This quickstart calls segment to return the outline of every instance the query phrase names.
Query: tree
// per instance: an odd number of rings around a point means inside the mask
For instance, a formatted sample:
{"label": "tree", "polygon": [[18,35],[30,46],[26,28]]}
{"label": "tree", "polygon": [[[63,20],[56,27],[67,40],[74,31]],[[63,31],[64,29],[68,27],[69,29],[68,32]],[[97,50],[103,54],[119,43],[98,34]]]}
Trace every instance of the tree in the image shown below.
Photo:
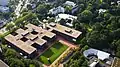
{"label": "tree", "polygon": [[32,64],[36,67],[42,67],[37,60],[32,60],[31,64]]}
{"label": "tree", "polygon": [[38,20],[34,19],[29,23],[36,25],[37,27],[40,23]]}
{"label": "tree", "polygon": [[93,30],[101,31],[104,27],[101,23],[98,22],[96,23],[92,26]]}
{"label": "tree", "polygon": [[90,46],[86,45],[81,49],[81,52],[83,52],[88,49],[90,48],[88,47]]}
{"label": "tree", "polygon": [[109,20],[111,16],[111,14],[109,13],[105,13],[104,16],[106,20]]}
{"label": "tree", "polygon": [[6,25],[6,30],[9,30],[10,31],[11,29],[12,31],[15,25],[12,23],[10,23]]}
{"label": "tree", "polygon": [[7,50],[4,55],[5,57],[12,58],[16,58],[17,56],[17,52],[15,50],[11,49],[7,49]]}
{"label": "tree", "polygon": [[117,53],[116,51],[116,56],[119,57],[120,57],[120,51],[118,51]]}
{"label": "tree", "polygon": [[44,16],[46,14],[47,14],[48,11],[47,10],[46,5],[42,4],[41,4],[37,7],[36,11],[38,11],[36,12]]}
{"label": "tree", "polygon": [[28,66],[32,65],[36,67],[42,67],[42,64],[41,66],[37,60],[25,59],[23,59],[23,61],[25,65],[25,67],[30,67]]}
{"label": "tree", "polygon": [[79,21],[90,22],[88,21],[92,20],[93,15],[92,12],[88,10],[84,10],[83,12],[78,15],[78,19]]}
{"label": "tree", "polygon": [[109,4],[105,2],[102,2],[101,6],[100,7],[104,9],[108,9],[109,8]]}
{"label": "tree", "polygon": [[[108,39],[107,35],[106,35],[102,33],[99,32],[101,31],[92,31],[92,32],[87,34],[86,38],[87,42],[90,47],[102,49],[108,47]],[[103,47],[103,45],[104,45],[104,46]]]}
{"label": "tree", "polygon": [[11,60],[11,62],[9,66],[12,67],[25,67],[24,63],[20,60],[19,59],[11,58],[10,62]]}
{"label": "tree", "polygon": [[66,13],[71,13],[72,7],[73,6],[65,6]]}
{"label": "tree", "polygon": [[113,31],[111,34],[112,37],[113,35],[113,38],[119,39],[120,37],[119,33],[120,35],[120,28],[118,28],[118,29]]}

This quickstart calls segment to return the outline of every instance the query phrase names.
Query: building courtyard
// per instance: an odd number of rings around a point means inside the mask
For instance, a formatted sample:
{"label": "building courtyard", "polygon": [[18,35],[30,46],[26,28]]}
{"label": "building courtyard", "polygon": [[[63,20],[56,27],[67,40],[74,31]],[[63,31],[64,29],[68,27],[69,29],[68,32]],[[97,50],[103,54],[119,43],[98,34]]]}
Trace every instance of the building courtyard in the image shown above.
{"label": "building courtyard", "polygon": [[43,63],[47,65],[52,64],[64,51],[69,47],[59,42],[55,42],[52,46],[41,55],[40,56],[38,59]]}

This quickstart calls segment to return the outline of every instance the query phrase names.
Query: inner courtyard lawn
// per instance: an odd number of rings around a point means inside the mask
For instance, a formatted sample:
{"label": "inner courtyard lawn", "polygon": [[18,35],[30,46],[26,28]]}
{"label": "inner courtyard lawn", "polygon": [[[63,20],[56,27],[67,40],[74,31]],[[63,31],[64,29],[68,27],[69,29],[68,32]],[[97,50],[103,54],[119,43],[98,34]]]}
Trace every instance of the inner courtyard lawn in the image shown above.
{"label": "inner courtyard lawn", "polygon": [[[50,48],[41,55],[40,54],[39,61],[41,62],[47,65],[48,65],[52,63],[65,51],[68,47],[69,46],[63,45],[63,44],[59,42],[55,42]],[[48,60],[49,57],[49,62]]]}

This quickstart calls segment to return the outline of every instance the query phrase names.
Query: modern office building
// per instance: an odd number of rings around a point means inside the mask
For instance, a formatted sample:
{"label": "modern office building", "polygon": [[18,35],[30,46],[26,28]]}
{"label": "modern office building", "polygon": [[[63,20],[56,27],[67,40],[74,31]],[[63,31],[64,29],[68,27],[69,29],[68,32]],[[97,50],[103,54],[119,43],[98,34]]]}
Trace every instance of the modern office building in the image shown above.
{"label": "modern office building", "polygon": [[5,39],[9,45],[16,49],[17,50],[23,53],[23,54],[28,56],[29,57],[34,57],[37,51],[44,49],[46,49],[45,46],[54,41],[55,41],[56,37],[56,36],[60,36],[64,38],[69,41],[75,41],[80,36],[82,32],[77,31],[73,29],[63,26],[59,24],[53,23],[49,23],[51,24],[47,24],[46,27],[48,28],[45,28],[47,29],[41,28],[32,24],[27,24],[22,30],[21,28],[10,34],[5,37]]}
{"label": "modern office building", "polygon": [[51,23],[47,25],[47,26],[51,32],[56,33],[56,34],[61,36],[70,41],[76,41],[76,39],[78,39],[82,33],[83,32],[78,31],[68,27],[55,23]]}
{"label": "modern office building", "polygon": [[21,29],[21,28],[17,30],[11,34],[10,34],[7,36],[5,38],[9,45],[13,47],[24,54],[25,55],[29,56],[30,57],[34,56],[34,54],[35,54],[37,50],[43,49],[44,47],[47,43],[48,42],[50,42],[46,39],[52,40],[55,39],[56,35],[56,34],[53,33],[46,30],[40,28],[34,25],[30,24],[29,24],[27,25],[26,25],[25,29]]}

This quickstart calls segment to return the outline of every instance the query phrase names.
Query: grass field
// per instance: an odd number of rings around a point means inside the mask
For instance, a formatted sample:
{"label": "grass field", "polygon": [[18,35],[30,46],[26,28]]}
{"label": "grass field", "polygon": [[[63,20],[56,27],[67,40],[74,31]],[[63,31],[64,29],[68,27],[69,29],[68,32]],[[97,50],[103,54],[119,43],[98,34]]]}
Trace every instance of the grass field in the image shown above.
{"label": "grass field", "polygon": [[[68,47],[69,46],[64,45],[59,42],[55,42],[50,48],[41,55],[40,54],[39,61],[47,65],[51,64],[52,63],[65,51]],[[48,59],[49,57],[50,61],[48,61],[47,57]]]}

